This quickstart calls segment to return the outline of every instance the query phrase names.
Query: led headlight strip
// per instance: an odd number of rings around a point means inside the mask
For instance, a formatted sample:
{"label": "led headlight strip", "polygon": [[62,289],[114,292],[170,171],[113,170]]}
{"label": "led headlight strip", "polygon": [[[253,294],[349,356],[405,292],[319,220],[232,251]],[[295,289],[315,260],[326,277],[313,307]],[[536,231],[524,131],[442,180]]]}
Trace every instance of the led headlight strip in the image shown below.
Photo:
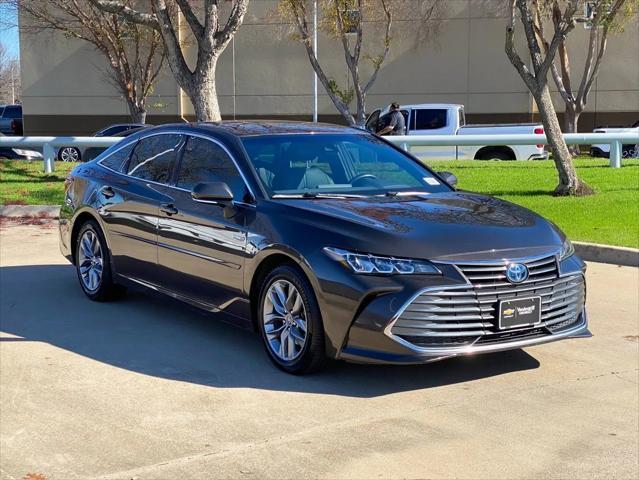
{"label": "led headlight strip", "polygon": [[367,254],[355,253],[345,250],[326,246],[323,250],[329,257],[343,264],[351,269],[354,273],[363,274],[441,274],[440,270],[431,263],[424,260],[396,258],[379,256]]}

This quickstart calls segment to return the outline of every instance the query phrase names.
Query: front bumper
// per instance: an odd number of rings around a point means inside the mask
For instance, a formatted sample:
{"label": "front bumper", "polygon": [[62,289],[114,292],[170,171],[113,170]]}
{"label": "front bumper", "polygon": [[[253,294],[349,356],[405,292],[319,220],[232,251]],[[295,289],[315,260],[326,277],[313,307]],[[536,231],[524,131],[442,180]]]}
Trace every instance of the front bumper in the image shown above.
{"label": "front bumper", "polygon": [[[502,265],[444,265],[446,276],[440,280],[446,284],[419,289],[407,299],[402,293],[382,295],[369,302],[353,322],[338,357],[345,360],[366,363],[393,363],[402,364],[425,363],[452,357],[516,349],[571,338],[590,337],[585,306],[585,289],[584,264],[576,256],[560,265],[554,256],[543,258],[527,259],[531,269],[531,278],[523,284],[510,284],[501,278]],[[497,327],[496,312],[500,300],[542,296],[541,322],[532,326],[501,330]]]}
{"label": "front bumper", "polygon": [[[382,346],[383,338],[373,338],[367,335],[363,336],[357,331],[357,327],[351,330],[352,341],[341,351],[339,358],[345,360],[358,363],[410,364],[428,363],[458,356],[497,352],[528,347],[570,338],[588,338],[592,336],[588,328],[587,314],[585,309],[580,315],[578,320],[572,328],[556,333],[550,333],[531,338],[517,339],[495,343],[488,345],[475,345],[460,347],[428,348],[417,348],[409,346],[402,352],[392,346]],[[373,347],[361,345],[361,339],[367,344],[377,345]]]}

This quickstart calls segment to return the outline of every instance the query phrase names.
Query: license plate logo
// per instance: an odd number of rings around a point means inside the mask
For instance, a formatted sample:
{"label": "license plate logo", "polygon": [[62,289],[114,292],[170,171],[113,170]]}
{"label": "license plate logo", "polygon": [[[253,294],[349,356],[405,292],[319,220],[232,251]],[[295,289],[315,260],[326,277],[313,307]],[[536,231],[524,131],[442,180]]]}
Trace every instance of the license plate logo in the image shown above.
{"label": "license plate logo", "polygon": [[532,326],[541,322],[541,297],[533,297],[529,298],[510,300],[504,300],[499,303],[499,329],[506,329],[519,327]]}

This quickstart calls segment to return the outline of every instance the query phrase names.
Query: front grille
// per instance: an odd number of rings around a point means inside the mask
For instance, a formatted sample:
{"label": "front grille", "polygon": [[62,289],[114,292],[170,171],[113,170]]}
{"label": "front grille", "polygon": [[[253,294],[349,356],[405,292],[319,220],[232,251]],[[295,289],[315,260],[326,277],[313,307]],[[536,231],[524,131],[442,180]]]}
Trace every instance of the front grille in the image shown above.
{"label": "front grille", "polygon": [[[576,275],[559,278],[556,258],[552,256],[525,263],[529,270],[529,279],[519,284],[508,283],[505,273],[507,266],[503,264],[456,264],[458,268],[468,280],[470,285],[443,287],[425,291],[411,302],[402,312],[391,328],[391,333],[414,345],[422,347],[453,347],[504,342],[547,335],[567,328],[577,322],[583,309],[585,290],[583,275]],[[498,329],[498,305],[501,300],[540,296],[542,300],[542,322],[535,326],[504,331]]]}

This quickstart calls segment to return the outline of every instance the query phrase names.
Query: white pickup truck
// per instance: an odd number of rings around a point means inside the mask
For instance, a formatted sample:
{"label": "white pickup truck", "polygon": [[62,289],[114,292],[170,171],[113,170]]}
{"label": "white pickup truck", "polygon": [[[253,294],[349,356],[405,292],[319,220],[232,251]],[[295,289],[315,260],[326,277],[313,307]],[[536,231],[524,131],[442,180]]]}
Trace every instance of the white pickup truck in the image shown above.
{"label": "white pickup truck", "polygon": [[[636,121],[630,128],[622,127],[599,127],[593,130],[594,133],[639,133],[639,121]],[[609,158],[610,154],[610,144],[592,144],[590,151],[590,155],[594,157],[600,157]],[[623,144],[622,149],[622,158],[639,158],[639,145]]]}
{"label": "white pickup truck", "polygon": [[[407,135],[465,135],[498,134],[543,134],[544,130],[542,124],[507,124],[465,125],[464,105],[454,104],[414,104],[401,106],[401,111],[406,121]],[[410,148],[411,153],[421,159],[427,160],[440,159],[469,159],[486,160],[490,159],[511,160],[521,160],[544,159],[548,157],[543,145],[463,146],[454,146],[414,146]],[[384,115],[388,113],[389,107],[378,109],[371,113],[366,122],[366,129],[375,132],[380,130],[384,125]]]}

